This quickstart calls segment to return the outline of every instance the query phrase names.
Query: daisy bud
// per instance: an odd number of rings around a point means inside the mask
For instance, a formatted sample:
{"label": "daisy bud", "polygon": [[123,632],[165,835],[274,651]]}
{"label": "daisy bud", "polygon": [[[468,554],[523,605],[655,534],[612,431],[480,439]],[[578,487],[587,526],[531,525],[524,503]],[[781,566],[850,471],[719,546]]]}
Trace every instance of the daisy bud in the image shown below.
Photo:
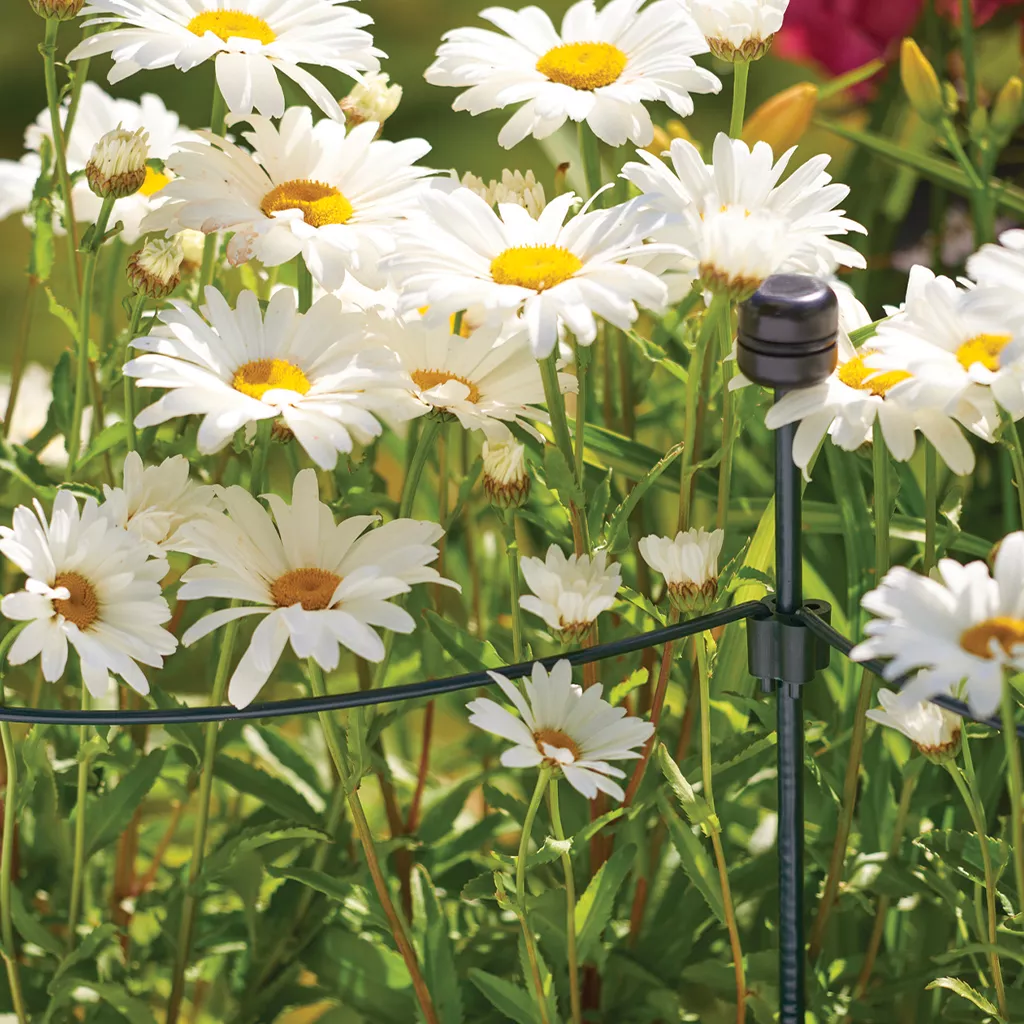
{"label": "daisy bud", "polygon": [[84,0],[29,0],[30,5],[34,12],[43,18],[63,21],[72,19],[78,15],[84,4]]}
{"label": "daisy bud", "polygon": [[484,489],[493,505],[500,508],[519,508],[526,504],[532,484],[525,463],[525,447],[516,441],[490,443],[485,442],[483,446],[483,475]]}
{"label": "daisy bud", "polygon": [[174,237],[181,243],[183,254],[181,270],[183,274],[189,274],[197,270],[201,267],[204,252],[206,236],[200,231],[186,228],[179,232]]}
{"label": "daisy bud", "polygon": [[916,41],[909,37],[904,39],[901,48],[900,74],[905,91],[911,104],[920,117],[927,123],[934,124],[939,122],[945,114],[945,106],[942,88],[934,68],[925,56]]}
{"label": "daisy bud", "polygon": [[742,138],[750,147],[759,141],[767,142],[776,154],[784,152],[798,143],[809,126],[816,109],[819,89],[812,83],[804,82],[783,90],[758,107],[747,120],[743,128]]}
{"label": "daisy bud", "polygon": [[922,754],[934,763],[940,764],[955,760],[961,748],[962,732],[962,721],[959,716],[930,702],[908,703],[900,698],[899,694],[887,689],[880,689],[878,696],[883,709],[867,711],[867,717],[873,721],[898,730],[911,740]]}
{"label": "daisy bud", "polygon": [[730,62],[747,62],[761,58],[770,48],[775,33],[782,27],[783,19],[789,0],[740,0],[727,4],[719,0],[690,0],[690,14],[705,37],[712,53],[721,59]]}
{"label": "daisy bud", "polygon": [[1003,146],[1008,142],[1020,123],[1024,106],[1024,86],[1019,76],[1013,76],[1007,81],[998,94],[992,108],[990,124],[993,135],[998,145]]}
{"label": "daisy bud", "polygon": [[86,168],[86,177],[92,191],[100,197],[124,198],[137,192],[145,180],[148,151],[148,133],[143,129],[132,132],[119,126],[103,135],[94,146]]}
{"label": "daisy bud", "polygon": [[180,281],[184,252],[180,239],[176,236],[169,239],[153,239],[132,254],[128,261],[127,276],[134,291],[156,300],[163,299],[172,293]]}
{"label": "daisy bud", "polygon": [[674,539],[652,535],[643,538],[639,545],[640,553],[650,567],[665,577],[669,598],[676,609],[686,614],[701,614],[712,606],[718,594],[718,560],[724,539],[724,533],[720,528],[709,533],[701,528],[677,533]]}
{"label": "daisy bud", "polygon": [[381,124],[394,113],[402,98],[402,87],[397,84],[389,84],[389,76],[385,73],[367,74],[362,80],[357,82],[348,95],[340,101],[340,105],[345,114],[347,128],[369,121]]}
{"label": "daisy bud", "polygon": [[492,180],[486,184],[479,178],[467,172],[461,181],[462,186],[477,194],[490,205],[507,204],[515,205],[525,208],[534,219],[538,218],[547,203],[542,184],[538,183],[531,169],[524,175],[519,171],[510,171],[504,168],[501,180]]}

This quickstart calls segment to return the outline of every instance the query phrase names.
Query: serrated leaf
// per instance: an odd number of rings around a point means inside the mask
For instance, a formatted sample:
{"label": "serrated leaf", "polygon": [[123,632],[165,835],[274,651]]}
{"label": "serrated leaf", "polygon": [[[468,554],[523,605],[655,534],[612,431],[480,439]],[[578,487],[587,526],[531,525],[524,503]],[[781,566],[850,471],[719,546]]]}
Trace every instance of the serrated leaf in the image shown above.
{"label": "serrated leaf", "polygon": [[68,482],[59,484],[58,490],[65,490],[85,499],[91,498],[100,503],[104,500],[104,495],[102,490],[97,486],[84,482]]}
{"label": "serrated leaf", "polygon": [[578,955],[580,962],[585,962],[591,958],[611,917],[614,908],[616,896],[631,868],[637,848],[631,843],[618,848],[606,862],[602,864],[577,902],[575,913],[575,923],[577,934]]}
{"label": "serrated leaf", "polygon": [[[914,838],[914,845],[930,852],[958,874],[982,885],[985,881],[982,853],[978,835],[972,832],[936,829]],[[1004,841],[985,836],[996,878],[1000,877],[1007,865],[1009,857],[1009,849]]]}
{"label": "serrated leaf", "polygon": [[153,750],[142,757],[136,765],[122,776],[116,787],[104,793],[88,806],[86,817],[86,836],[85,855],[88,859],[100,849],[117,840],[128,825],[132,817],[160,775],[166,756],[166,750]]}
{"label": "serrated leaf", "polygon": [[52,995],[67,975],[73,972],[74,968],[83,963],[92,963],[104,947],[117,941],[118,929],[109,921],[99,926],[79,941],[77,946],[62,959],[47,988]]}
{"label": "serrated leaf", "polygon": [[478,639],[459,626],[430,609],[425,609],[423,615],[429,630],[449,655],[467,671],[494,670],[504,668],[505,664],[491,643]]}
{"label": "serrated leaf", "polygon": [[156,1018],[145,1001],[130,994],[124,987],[110,982],[88,981],[74,982],[76,988],[81,986],[95,992],[101,999],[112,1007],[132,1024],[156,1024]]}
{"label": "serrated leaf", "polygon": [[658,743],[656,756],[660,769],[688,820],[693,825],[700,827],[706,835],[713,831],[722,831],[717,815],[713,814],[706,800],[696,794],[663,743]]}
{"label": "serrated leaf", "polygon": [[281,780],[252,765],[224,754],[218,754],[214,763],[215,775],[225,781],[237,791],[257,798],[278,815],[314,826],[320,825],[321,817],[298,792]]}
{"label": "serrated leaf", "polygon": [[229,839],[208,858],[195,885],[196,892],[200,892],[223,872],[239,852],[256,850],[273,843],[289,840],[313,840],[331,842],[331,836],[319,829],[283,821],[274,821],[247,829]]}
{"label": "serrated leaf", "polygon": [[690,827],[684,824],[672,809],[663,793],[658,793],[657,800],[663,817],[668,827],[674,845],[680,856],[681,864],[687,876],[701,895],[720,923],[725,924],[725,916],[724,905],[718,876],[700,838],[694,834]]}
{"label": "serrated leaf", "polygon": [[540,847],[528,854],[526,864],[527,871],[558,860],[561,856],[569,854],[573,845],[573,838],[568,838],[563,840],[559,840],[552,836],[547,836],[544,842]]}
{"label": "serrated leaf", "polygon": [[598,486],[594,490],[587,504],[588,527],[590,536],[595,537],[600,535],[601,530],[611,495],[611,485],[612,471],[608,470]]}
{"label": "serrated leaf", "polygon": [[539,1019],[533,1000],[522,988],[510,982],[477,968],[470,968],[468,975],[469,979],[494,1008],[507,1019],[519,1024],[538,1024]]}
{"label": "serrated leaf", "polygon": [[621,585],[616,595],[635,607],[659,626],[665,626],[665,618],[657,608],[647,597],[636,592],[627,586]]}
{"label": "serrated leaf", "polygon": [[79,469],[95,457],[126,442],[128,430],[127,425],[123,422],[117,422],[104,427],[91,441],[87,449],[82,455],[77,464]]}
{"label": "serrated leaf", "polygon": [[11,914],[14,926],[25,941],[32,943],[59,959],[63,957],[65,949],[61,940],[42,924],[32,912],[26,907],[22,893],[16,886],[12,886],[10,904]]}
{"label": "serrated leaf", "polygon": [[984,996],[965,982],[960,979],[949,977],[943,977],[934,980],[926,986],[927,991],[938,988],[951,991],[973,1004],[981,1010],[996,1019],[1001,1019],[998,1009]]}
{"label": "serrated leaf", "polygon": [[645,685],[650,677],[647,668],[639,668],[631,673],[626,679],[612,687],[608,697],[609,703],[613,706],[617,706],[634,690]]}
{"label": "serrated leaf", "polygon": [[611,551],[617,550],[619,534],[625,528],[630,516],[641,499],[682,452],[684,445],[680,442],[671,448],[637,483],[611,516],[601,546]]}
{"label": "serrated leaf", "polygon": [[281,867],[274,865],[267,865],[265,869],[269,876],[280,879],[291,880],[308,887],[338,902],[343,902],[351,896],[353,889],[351,882],[346,881],[324,872],[302,867]]}
{"label": "serrated leaf", "polygon": [[476,876],[465,883],[460,892],[460,900],[467,902],[474,902],[482,900],[488,900],[493,901],[497,899],[497,890],[495,880],[495,872],[488,871]]}
{"label": "serrated leaf", "polygon": [[462,997],[447,917],[428,873],[422,865],[416,865],[413,875],[414,901],[422,907],[422,917],[420,931],[423,954],[423,966],[425,978],[433,1000],[440,1024],[463,1024],[464,1019]]}
{"label": "serrated leaf", "polygon": [[583,493],[576,481],[574,474],[561,450],[552,445],[546,447],[544,455],[544,475],[547,489],[557,494],[560,503],[568,510],[573,504],[578,508],[584,507],[585,501]]}

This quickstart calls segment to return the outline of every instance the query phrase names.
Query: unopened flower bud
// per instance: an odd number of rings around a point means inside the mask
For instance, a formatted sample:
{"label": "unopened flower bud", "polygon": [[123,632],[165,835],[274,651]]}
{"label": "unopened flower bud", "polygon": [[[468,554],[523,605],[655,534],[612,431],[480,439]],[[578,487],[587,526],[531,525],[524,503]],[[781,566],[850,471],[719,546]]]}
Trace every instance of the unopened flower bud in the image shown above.
{"label": "unopened flower bud", "polygon": [[516,441],[483,443],[483,475],[484,489],[493,505],[502,508],[519,508],[526,504],[532,483],[526,467],[524,446]]}
{"label": "unopened flower bud", "polygon": [[381,124],[396,111],[402,97],[402,87],[397,84],[389,84],[389,76],[383,72],[365,75],[362,80],[357,82],[348,95],[340,101],[340,105],[345,114],[346,124],[349,128],[368,121],[372,121]]}
{"label": "unopened flower bud", "polygon": [[535,219],[540,215],[547,203],[543,187],[536,179],[532,171],[528,170],[525,175],[520,172],[503,169],[501,181],[493,180],[486,184],[479,178],[467,171],[461,182],[462,186],[474,192],[492,206],[499,204],[509,204],[521,206]]}
{"label": "unopened flower bud", "polygon": [[724,532],[720,529],[710,532],[700,529],[691,529],[685,532],[679,531],[674,538],[651,535],[643,538],[638,545],[641,555],[650,567],[664,576],[670,601],[677,610],[686,614],[700,614],[710,609],[714,603],[718,592],[718,560],[724,540]]}
{"label": "unopened flower bud", "polygon": [[180,240],[176,236],[169,239],[153,239],[132,254],[128,261],[127,276],[134,291],[156,300],[165,298],[172,293],[179,283],[184,253]]}
{"label": "unopened flower bud", "polygon": [[146,178],[146,162],[148,154],[148,133],[141,128],[133,132],[119,126],[101,137],[94,146],[86,168],[86,178],[93,192],[103,198],[111,197],[118,199],[131,195],[139,190]]}
{"label": "unopened flower bud", "polygon": [[174,236],[179,240],[182,247],[183,255],[181,270],[182,274],[188,274],[200,269],[204,253],[206,236],[198,230],[185,228]]}
{"label": "unopened flower bud", "polygon": [[903,40],[901,51],[900,73],[904,89],[913,108],[924,121],[931,124],[939,123],[945,113],[945,105],[942,88],[934,68],[925,56],[916,41],[908,37]]}
{"label": "unopened flower bud", "polygon": [[70,20],[77,16],[84,5],[84,0],[29,0],[30,5],[34,12],[41,17],[61,21]]}
{"label": "unopened flower bud", "polygon": [[671,138],[666,130],[659,125],[655,125],[653,137],[651,143],[644,147],[645,150],[660,158],[669,148],[671,143]]}
{"label": "unopened flower bud", "polygon": [[750,147],[759,141],[767,142],[776,154],[784,152],[799,142],[809,126],[816,109],[819,89],[813,83],[803,82],[779,92],[757,108],[747,120],[743,128],[742,138]]}
{"label": "unopened flower bud", "polygon": [[1004,85],[998,94],[992,108],[990,122],[990,127],[996,142],[1000,147],[1005,146],[1020,124],[1024,110],[1024,85],[1018,76],[1013,76]]}

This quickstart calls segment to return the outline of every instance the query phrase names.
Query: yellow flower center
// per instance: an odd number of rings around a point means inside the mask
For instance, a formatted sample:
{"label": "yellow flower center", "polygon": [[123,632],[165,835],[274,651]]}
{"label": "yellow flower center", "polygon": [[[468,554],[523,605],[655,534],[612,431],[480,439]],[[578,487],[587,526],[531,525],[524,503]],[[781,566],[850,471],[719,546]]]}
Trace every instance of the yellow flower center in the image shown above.
{"label": "yellow flower center", "polygon": [[163,189],[171,180],[170,176],[160,171],[155,169],[147,164],[145,178],[143,183],[139,190],[140,193],[148,197],[155,195]]}
{"label": "yellow flower center", "polygon": [[491,275],[496,284],[517,286],[540,292],[553,287],[569,279],[583,267],[582,261],[569,250],[554,245],[515,246],[502,252],[491,263]]}
{"label": "yellow flower center", "polygon": [[198,36],[202,36],[210,31],[226,43],[231,37],[254,39],[264,45],[272,43],[277,35],[262,18],[242,11],[217,9],[204,11],[195,16],[187,25],[187,29]]}
{"label": "yellow flower center", "polygon": [[895,385],[910,378],[910,373],[900,370],[881,372],[864,364],[866,357],[872,354],[874,350],[861,350],[857,355],[839,368],[838,379],[853,389],[868,391],[877,396],[882,397]]}
{"label": "yellow flower center", "polygon": [[469,391],[466,400],[472,403],[479,402],[481,395],[478,387],[471,381],[464,377],[444,370],[427,369],[425,370],[416,370],[411,373],[412,379],[421,390],[427,391],[439,386],[451,380],[455,380],[467,387]]}
{"label": "yellow flower center", "polygon": [[289,571],[273,582],[270,587],[271,595],[278,607],[290,607],[299,603],[305,611],[322,610],[328,608],[338,586],[342,581],[341,577],[334,573],[320,568],[302,568]]}
{"label": "yellow flower center", "polygon": [[534,733],[533,737],[539,751],[543,754],[543,744],[570,751],[574,761],[579,760],[581,756],[580,748],[574,739],[561,730],[546,728],[542,728]]}
{"label": "yellow flower center", "polygon": [[618,47],[606,42],[578,42],[560,45],[548,51],[537,62],[535,69],[551,81],[580,90],[592,90],[615,83],[625,69],[628,57]]}
{"label": "yellow flower center", "polygon": [[990,641],[994,639],[1007,655],[1011,653],[1015,645],[1024,643],[1024,620],[1000,616],[985,620],[967,629],[960,637],[960,646],[965,650],[979,657],[991,659]]}
{"label": "yellow flower center", "polygon": [[969,370],[974,363],[981,363],[987,370],[994,371],[999,370],[999,357],[1002,350],[1010,343],[1012,336],[1008,334],[981,334],[960,345],[956,352],[956,356],[962,367]]}
{"label": "yellow flower center", "polygon": [[331,224],[345,224],[353,214],[353,208],[349,200],[334,187],[323,183],[306,179],[294,179],[278,185],[265,195],[260,205],[262,210],[268,217],[279,211],[294,209],[301,210],[305,221],[309,226],[320,227]]}
{"label": "yellow flower center", "polygon": [[235,371],[232,383],[233,389],[256,399],[262,399],[265,393],[273,389],[285,389],[304,395],[310,390],[311,383],[300,368],[289,362],[277,359],[263,359],[245,363]]}
{"label": "yellow flower center", "polygon": [[73,572],[65,572],[57,575],[53,584],[54,588],[64,587],[69,591],[69,597],[65,599],[54,599],[52,603],[54,610],[83,631],[89,628],[99,618],[99,604],[96,592],[92,584],[80,574]]}

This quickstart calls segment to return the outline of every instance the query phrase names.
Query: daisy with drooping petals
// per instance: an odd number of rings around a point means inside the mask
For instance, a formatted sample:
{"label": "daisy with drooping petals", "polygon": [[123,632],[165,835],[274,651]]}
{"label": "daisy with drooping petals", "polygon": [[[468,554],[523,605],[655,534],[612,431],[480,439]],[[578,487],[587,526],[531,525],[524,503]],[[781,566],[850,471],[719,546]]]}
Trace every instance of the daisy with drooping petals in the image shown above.
{"label": "daisy with drooping petals", "polygon": [[527,556],[520,560],[520,567],[525,581],[533,593],[520,597],[520,607],[540,617],[564,641],[578,640],[587,634],[600,614],[613,606],[621,583],[621,566],[614,562],[609,564],[606,550],[592,555],[566,556],[556,544],[549,547],[545,560]]}
{"label": "daisy with drooping petals", "polygon": [[900,690],[899,701],[904,708],[935,696],[963,691],[973,713],[987,718],[999,709],[1006,670],[1024,670],[1024,532],[1008,534],[998,547],[992,575],[984,562],[976,561],[964,566],[951,559],[939,560],[936,579],[920,575],[904,567],[895,567],[887,573],[880,586],[863,597],[862,606],[877,617],[865,625],[866,638],[850,652],[853,660],[888,659],[883,676],[890,681],[912,672],[917,672]]}
{"label": "daisy with drooping petals", "polygon": [[375,139],[378,125],[368,121],[347,131],[343,125],[324,118],[314,125],[308,107],[290,107],[276,127],[268,118],[249,116],[253,130],[241,134],[253,147],[252,153],[221,137],[201,132],[206,142],[183,146],[168,165],[177,177],[164,191],[169,201],[145,221],[146,230],[176,231],[183,227],[209,232],[226,230],[234,233],[226,249],[229,262],[236,266],[256,257],[266,266],[277,266],[301,254],[314,279],[330,292],[341,287],[347,270],[366,284],[384,284],[377,267],[381,257],[394,249],[394,233],[401,220],[416,208],[416,196],[426,185],[420,179],[432,172],[414,163],[431,149],[423,139],[408,139],[397,143]]}
{"label": "daisy with drooping petals", "polygon": [[456,417],[464,430],[482,430],[487,438],[500,441],[510,438],[509,424],[518,424],[537,434],[524,420],[548,421],[548,414],[535,406],[544,402],[543,382],[538,364],[531,351],[527,336],[522,332],[497,345],[490,331],[477,331],[467,338],[452,335],[447,324],[432,326],[419,319],[384,321],[380,320],[369,327],[369,338],[385,346],[397,355],[402,368],[408,376],[408,392],[420,414],[434,411]]}
{"label": "daisy with drooping petals", "polygon": [[721,59],[732,62],[756,60],[763,56],[770,47],[774,36],[781,28],[789,0],[681,0],[705,37],[712,52]]}
{"label": "daisy with drooping petals", "polygon": [[505,676],[495,672],[489,673],[519,713],[519,718],[489,698],[478,698],[467,705],[471,723],[516,744],[501,754],[501,762],[505,767],[523,768],[546,764],[561,771],[567,782],[588,799],[594,799],[600,790],[620,801],[624,799],[624,791],[613,779],[625,777],[625,773],[607,762],[640,758],[639,749],[653,734],[654,726],[603,700],[601,683],[584,690],[572,682],[572,671],[568,661],[560,660],[548,673],[540,663],[535,663],[530,681],[525,681],[526,699]]}
{"label": "daisy with drooping petals", "polygon": [[612,0],[598,13],[592,0],[582,0],[566,11],[559,34],[547,14],[534,5],[517,11],[495,7],[481,11],[481,16],[502,31],[463,27],[446,34],[435,61],[424,74],[429,84],[465,88],[452,107],[475,114],[523,103],[502,129],[497,141],[508,149],[530,135],[543,140],[569,120],[586,123],[595,136],[616,147],[629,140],[643,147],[653,139],[653,124],[644,103],[663,101],[682,117],[693,113],[692,93],[715,93],[722,87],[717,77],[696,65],[693,57],[709,50],[704,38],[675,0],[656,0],[641,11],[645,0]]}
{"label": "daisy with drooping petals", "polygon": [[677,244],[688,255],[671,268],[715,293],[724,293],[737,302],[747,298],[773,273],[792,272],[828,276],[839,266],[865,267],[864,255],[832,237],[866,230],[835,207],[848,196],[849,187],[833,182],[825,170],[831,158],[817,155],[798,168],[784,181],[780,181],[795,151],[795,146],[775,161],[770,145],[758,141],[751,150],[745,143],[720,133],[715,140],[712,163],[707,165],[694,145],[684,139],[673,139],[670,149],[671,169],[661,158],[644,151],[637,152],[643,163],[626,163],[621,174],[639,189],[647,203],[670,218],[656,238]]}
{"label": "daisy with drooping petals", "polygon": [[657,311],[667,300],[667,287],[652,273],[622,261],[638,255],[660,253],[672,248],[645,245],[644,240],[661,220],[660,215],[629,202],[608,210],[589,210],[565,220],[577,199],[571,192],[553,199],[535,220],[522,206],[510,204],[500,206],[497,215],[484,199],[462,187],[449,195],[425,191],[420,200],[425,214],[407,222],[399,250],[385,261],[401,290],[400,312],[407,313],[427,306],[426,321],[434,324],[461,310],[479,306],[497,323],[520,313],[535,356],[542,359],[554,350],[560,325],[573,332],[578,343],[590,346],[596,337],[595,314],[626,331],[638,316],[637,304]]}
{"label": "daisy with drooping petals", "polygon": [[158,555],[161,550],[176,551],[181,527],[188,522],[217,515],[221,508],[213,486],[199,485],[189,478],[189,460],[183,454],[167,458],[158,466],[144,467],[141,457],[134,450],[125,457],[122,486],[115,488],[103,485],[104,499],[101,509],[118,526],[136,535],[153,547]]}
{"label": "daisy with drooping petals", "polygon": [[973,471],[974,452],[947,408],[949,397],[934,397],[931,404],[923,403],[907,369],[878,369],[871,364],[876,352],[869,341],[858,350],[851,343],[848,332],[872,322],[870,315],[848,289],[832,284],[839,298],[840,324],[837,367],[825,382],[789,392],[769,409],[764,419],[770,430],[799,421],[793,448],[794,461],[808,478],[808,465],[826,434],[837,447],[851,451],[870,441],[877,416],[887,448],[897,461],[907,461],[914,452],[918,430],[932,443],[949,468],[959,476]]}
{"label": "daisy with drooping petals", "polygon": [[674,538],[652,535],[642,538],[639,543],[640,554],[651,568],[665,577],[670,600],[680,611],[693,612],[706,610],[715,600],[718,590],[718,561],[724,540],[724,531],[720,529],[709,532],[702,529],[692,528],[684,532],[680,530]]}
{"label": "daisy with drooping petals", "polygon": [[374,626],[402,633],[412,633],[416,623],[407,611],[389,602],[421,582],[459,587],[429,566],[439,557],[436,543],[445,531],[437,524],[409,519],[395,520],[367,533],[378,517],[356,516],[337,524],[329,507],[320,501],[316,473],[306,468],[295,477],[291,505],[275,494],[264,495],[274,517],[241,486],[218,489],[228,515],[190,524],[182,530],[184,551],[210,562],[187,570],[178,596],[184,600],[216,597],[240,600],[244,605],[210,613],[186,631],[182,641],[186,646],[233,620],[250,615],[264,616],[229,682],[228,699],[239,708],[251,703],[274,670],[288,641],[298,658],[313,658],[328,672],[339,664],[339,645],[372,662],[382,661],[386,649]]}
{"label": "daisy with drooping petals", "polygon": [[40,654],[44,679],[56,683],[66,670],[69,642],[78,653],[84,683],[92,696],[101,698],[108,690],[110,673],[117,675],[140,694],[149,693],[149,683],[138,663],[159,669],[178,644],[174,636],[162,627],[172,616],[159,584],[169,569],[165,558],[150,558],[150,547],[133,534],[116,526],[91,497],[80,507],[72,491],[59,490],[49,521],[37,501],[34,512],[23,505],[14,510],[12,528],[0,527],[0,552],[28,576],[24,589],[3,597],[0,610],[7,618],[28,622],[7,653],[10,664],[22,664]]}
{"label": "daisy with drooping petals", "polygon": [[877,694],[882,710],[873,709],[866,712],[867,717],[872,721],[897,730],[913,742],[920,752],[930,759],[942,762],[956,757],[961,747],[962,729],[962,719],[956,714],[929,702],[907,706],[898,694],[882,687]]}
{"label": "daisy with drooping petals", "polygon": [[306,314],[297,313],[295,291],[281,288],[271,298],[264,317],[255,293],[243,290],[233,311],[217,288],[208,287],[200,314],[178,299],[158,317],[164,326],[130,344],[143,352],[124,366],[124,375],[137,378],[138,387],[164,389],[167,393],[136,416],[136,427],[145,428],[179,416],[202,415],[197,441],[199,451],[206,455],[223,449],[237,430],[265,419],[280,419],[316,463],[327,470],[335,466],[338,454],[352,450],[353,439],[366,445],[383,430],[373,411],[385,407],[400,418],[400,409],[392,409],[387,389],[401,388],[404,378],[391,351],[365,347],[360,318],[342,314],[340,301],[332,296],[321,297]]}
{"label": "daisy with drooping petals", "polygon": [[341,107],[329,90],[300,63],[328,67],[357,79],[362,71],[378,71],[381,52],[372,46],[372,36],[364,29],[373,19],[335,0],[232,0],[229,8],[219,0],[90,0],[81,15],[93,18],[84,25],[115,26],[87,37],[67,56],[71,62],[109,52],[114,63],[107,80],[114,84],[140,71],[173,66],[185,72],[210,59],[215,59],[217,85],[230,112],[244,115],[255,109],[267,117],[281,117],[286,107],[278,73],[292,80],[332,118],[342,119]]}
{"label": "daisy with drooping petals", "polygon": [[[70,135],[64,142],[68,170],[72,175],[85,170],[94,146],[105,134],[120,127],[130,132],[146,130],[149,159],[158,163],[166,161],[180,144],[196,140],[197,136],[181,126],[177,114],[167,109],[160,97],[146,93],[138,102],[110,97],[97,84],[86,81],[82,87],[79,104]],[[49,112],[44,109],[25,133],[26,154],[18,161],[0,160],[0,218],[26,211],[30,204],[35,183],[41,172],[40,150],[44,139],[51,139]],[[150,163],[140,190],[115,202],[110,218],[110,225],[122,222],[121,240],[132,245],[142,234],[141,223],[145,216],[165,199],[163,189],[171,177]],[[94,223],[103,204],[80,173],[72,185],[72,202],[76,221]],[[61,122],[66,122],[68,107],[66,103],[61,109]]]}

